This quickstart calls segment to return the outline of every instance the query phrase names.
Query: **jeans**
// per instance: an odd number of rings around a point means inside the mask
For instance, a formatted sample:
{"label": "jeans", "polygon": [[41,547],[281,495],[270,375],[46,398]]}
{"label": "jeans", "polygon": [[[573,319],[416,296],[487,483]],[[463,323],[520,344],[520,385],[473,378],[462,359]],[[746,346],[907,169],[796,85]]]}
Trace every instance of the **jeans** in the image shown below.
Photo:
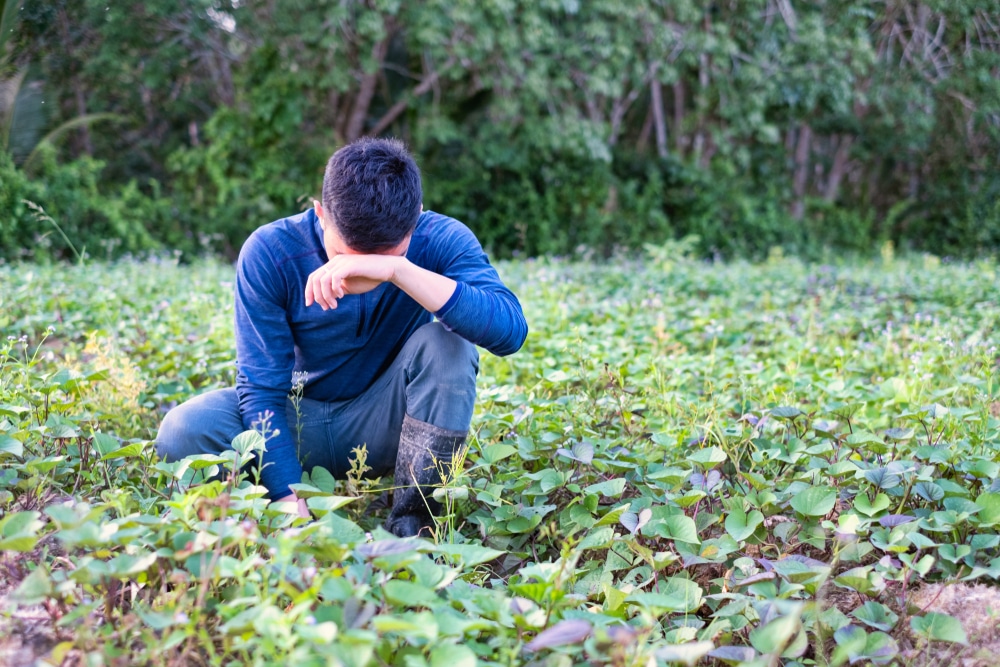
{"label": "jeans", "polygon": [[[287,401],[286,412],[293,439],[297,442],[300,462],[306,471],[318,466],[329,470],[337,480],[346,478],[353,448],[366,444],[371,478],[391,474],[395,464],[404,415],[444,429],[466,432],[469,428],[474,407],[479,358],[476,347],[438,322],[433,322],[419,328],[407,341],[392,364],[368,389],[355,398],[326,402],[302,398],[297,412],[291,398]],[[161,458],[171,462],[189,455],[220,453],[229,449],[232,439],[244,430],[235,387],[211,391],[193,398],[171,410],[162,421],[155,445]]]}

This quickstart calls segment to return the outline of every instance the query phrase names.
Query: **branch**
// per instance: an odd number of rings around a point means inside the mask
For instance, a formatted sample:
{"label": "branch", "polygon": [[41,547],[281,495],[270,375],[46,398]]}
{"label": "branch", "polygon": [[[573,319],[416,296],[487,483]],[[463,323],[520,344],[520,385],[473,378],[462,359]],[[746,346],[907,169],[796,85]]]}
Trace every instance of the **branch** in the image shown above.
{"label": "branch", "polygon": [[408,106],[411,100],[419,97],[429,91],[435,84],[440,77],[440,69],[447,69],[455,63],[455,57],[451,55],[442,68],[433,71],[429,74],[408,94],[398,101],[380,118],[368,133],[372,135],[377,135],[387,129]]}

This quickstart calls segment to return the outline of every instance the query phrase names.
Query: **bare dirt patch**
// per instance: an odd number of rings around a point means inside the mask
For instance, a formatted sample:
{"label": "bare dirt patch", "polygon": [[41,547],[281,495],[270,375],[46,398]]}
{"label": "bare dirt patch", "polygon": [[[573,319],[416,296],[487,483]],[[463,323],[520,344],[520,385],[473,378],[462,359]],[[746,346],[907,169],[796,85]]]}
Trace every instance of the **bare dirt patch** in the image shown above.
{"label": "bare dirt patch", "polygon": [[7,667],[32,667],[36,661],[49,653],[56,642],[51,626],[51,616],[40,606],[17,606],[10,600],[10,596],[16,589],[23,579],[27,563],[31,562],[32,554],[8,552],[0,554],[0,665]]}
{"label": "bare dirt patch", "polygon": [[[919,588],[909,600],[910,605],[924,612],[935,612],[947,614],[959,620],[964,628],[969,642],[968,646],[938,642],[928,645],[909,635],[900,640],[901,656],[904,664],[919,667],[953,666],[958,667],[994,667],[1000,663],[1000,589],[982,584],[973,585],[961,584],[947,585],[935,584]],[[908,627],[903,631],[909,633]]]}

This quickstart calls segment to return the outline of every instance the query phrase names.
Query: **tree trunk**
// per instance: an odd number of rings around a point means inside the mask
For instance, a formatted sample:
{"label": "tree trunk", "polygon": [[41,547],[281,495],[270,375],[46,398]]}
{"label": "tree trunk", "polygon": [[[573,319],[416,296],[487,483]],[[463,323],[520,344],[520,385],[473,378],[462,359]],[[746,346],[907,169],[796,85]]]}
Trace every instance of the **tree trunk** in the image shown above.
{"label": "tree trunk", "polygon": [[640,153],[644,153],[646,149],[650,135],[651,135],[654,121],[652,108],[652,104],[648,109],[642,126],[636,141],[636,150]]}
{"label": "tree trunk", "polygon": [[371,57],[374,64],[374,70],[362,76],[353,107],[344,134],[345,141],[349,143],[361,137],[364,132],[364,125],[377,85],[379,72],[384,62],[392,32],[387,28],[386,37],[372,46]]}
{"label": "tree trunk", "polygon": [[853,137],[849,136],[841,136],[834,157],[831,167],[825,190],[824,197],[827,201],[831,202],[835,201],[839,193],[839,188],[846,170],[850,149],[853,143]]}
{"label": "tree trunk", "polygon": [[667,158],[667,132],[664,114],[661,85],[658,79],[654,76],[651,81],[651,87],[652,107],[656,137],[657,153],[660,158]]}
{"label": "tree trunk", "polygon": [[809,159],[812,137],[812,131],[810,126],[804,122],[800,125],[795,156],[795,167],[793,179],[793,187],[794,199],[791,210],[791,214],[794,219],[799,220],[803,219],[805,208],[805,196],[808,177]]}
{"label": "tree trunk", "polygon": [[673,96],[674,110],[673,129],[675,140],[676,150],[683,154],[685,146],[685,138],[683,132],[683,126],[685,102],[685,90],[683,80],[679,78],[673,86]]}
{"label": "tree trunk", "polygon": [[[82,123],[80,127],[80,134],[83,151],[89,156],[93,156],[93,146],[88,123]],[[78,117],[83,117],[87,115],[86,103],[83,89],[78,80],[75,84],[75,97]]]}

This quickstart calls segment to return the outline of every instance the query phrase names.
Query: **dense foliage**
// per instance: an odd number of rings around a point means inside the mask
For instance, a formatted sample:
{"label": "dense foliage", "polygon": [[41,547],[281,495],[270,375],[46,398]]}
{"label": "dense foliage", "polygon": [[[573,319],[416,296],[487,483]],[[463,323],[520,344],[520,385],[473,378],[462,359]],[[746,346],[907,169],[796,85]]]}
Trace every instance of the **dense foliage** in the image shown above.
{"label": "dense foliage", "polygon": [[[765,256],[772,247],[819,257],[827,248],[869,252],[886,240],[943,256],[996,251],[1000,244],[1000,11],[995,0],[736,1],[502,0],[327,0],[316,2],[147,0],[143,2],[5,0],[11,30],[0,32],[0,77],[17,96],[0,95],[0,124],[11,138],[1,146],[15,158],[0,160],[0,201],[4,201],[0,257],[67,255],[61,236],[40,247],[35,238],[50,231],[18,202],[28,198],[78,227],[73,243],[94,250],[113,235],[120,251],[141,251],[151,240],[188,251],[209,248],[232,256],[252,228],[300,209],[319,186],[324,161],[336,147],[363,134],[392,133],[409,141],[426,173],[426,204],[468,222],[495,253],[568,253],[582,244],[599,250],[697,235],[701,254]],[[61,165],[40,163],[33,147],[47,129],[59,129]],[[66,185],[64,169],[84,172],[78,190]]]}
{"label": "dense foliage", "polygon": [[[1000,337],[995,265],[894,260],[887,248],[880,265],[824,266],[775,257],[764,265],[696,263],[678,246],[648,247],[645,257],[598,264],[547,259],[500,264],[500,271],[522,297],[533,330],[523,351],[510,358],[484,356],[471,450],[456,480],[438,492],[449,508],[433,539],[397,540],[378,528],[385,512],[375,501],[392,481],[334,480],[315,471],[299,488],[317,519],[306,523],[230,471],[265,442],[260,434],[245,433],[229,455],[158,463],[150,441],[162,410],[199,391],[232,383],[231,267],[211,262],[181,267],[175,260],[0,268],[0,578],[7,617],[0,615],[0,638],[34,637],[50,664],[67,664],[522,665],[779,664],[992,664],[993,656],[975,656],[973,628],[915,599],[927,584],[994,581],[1000,576]],[[197,483],[218,470],[223,480]]]}

